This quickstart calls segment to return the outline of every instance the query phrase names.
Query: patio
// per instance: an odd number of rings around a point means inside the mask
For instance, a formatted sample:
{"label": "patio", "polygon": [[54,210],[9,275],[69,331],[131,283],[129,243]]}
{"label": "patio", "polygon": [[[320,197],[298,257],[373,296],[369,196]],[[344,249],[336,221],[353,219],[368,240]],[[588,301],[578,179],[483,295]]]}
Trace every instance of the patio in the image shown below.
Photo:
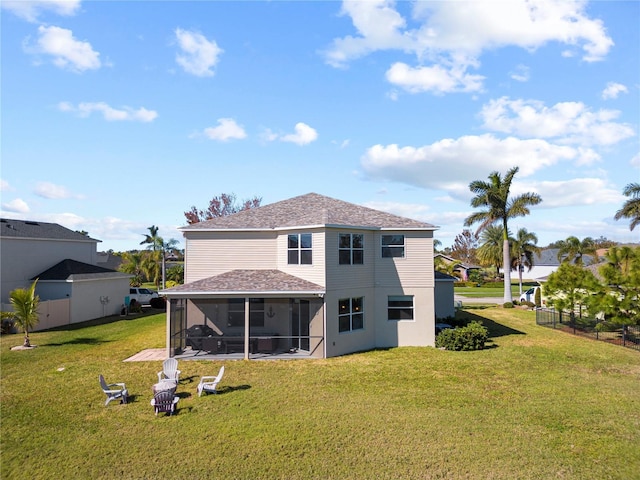
{"label": "patio", "polygon": [[[188,347],[183,353],[173,357],[180,360],[222,361],[237,360],[244,360],[244,352],[212,354],[205,351],[197,350]],[[299,351],[292,353],[284,352],[264,353],[260,353],[250,354],[250,359],[255,360],[284,360],[313,359],[307,352]],[[126,362],[157,361],[162,361],[166,359],[166,348],[158,348],[154,349],[146,349],[124,360]]]}

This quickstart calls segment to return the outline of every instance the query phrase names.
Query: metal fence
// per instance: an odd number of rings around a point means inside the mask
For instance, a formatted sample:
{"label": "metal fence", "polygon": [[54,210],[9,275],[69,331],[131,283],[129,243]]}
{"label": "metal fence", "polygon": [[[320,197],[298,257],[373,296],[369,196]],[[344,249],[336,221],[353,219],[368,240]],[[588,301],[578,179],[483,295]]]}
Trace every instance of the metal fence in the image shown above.
{"label": "metal fence", "polygon": [[581,316],[571,312],[558,311],[554,309],[539,309],[536,310],[536,324],[562,330],[567,332],[592,338],[596,340],[604,341],[640,351],[640,326],[636,325],[621,326],[608,323],[598,319]]}

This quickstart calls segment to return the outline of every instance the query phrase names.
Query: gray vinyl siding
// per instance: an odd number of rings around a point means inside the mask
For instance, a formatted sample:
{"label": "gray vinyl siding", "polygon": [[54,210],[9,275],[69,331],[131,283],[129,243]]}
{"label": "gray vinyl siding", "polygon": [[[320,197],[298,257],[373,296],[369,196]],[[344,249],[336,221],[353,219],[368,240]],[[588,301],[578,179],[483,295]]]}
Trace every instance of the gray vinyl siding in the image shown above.
{"label": "gray vinyl siding", "polygon": [[233,270],[242,269],[277,269],[277,234],[273,232],[188,232],[186,235],[185,284]]}
{"label": "gray vinyl siding", "polygon": [[[281,231],[277,241],[277,264],[276,268],[281,271],[314,283],[323,287],[326,285],[325,264],[325,233],[324,229],[297,229],[291,230]],[[301,234],[304,233],[312,233],[312,265],[288,265],[288,234]]]}
{"label": "gray vinyl siding", "polygon": [[[375,261],[376,250],[375,245],[376,241],[374,233],[370,231],[350,229],[327,229],[325,244],[326,246],[326,267],[327,287],[333,290],[350,288],[356,285],[360,287],[373,287],[375,275]],[[364,256],[364,263],[361,265],[339,265],[339,259],[338,240],[340,234],[354,234],[352,233],[363,234]]]}
{"label": "gray vinyl siding", "polygon": [[[433,233],[429,231],[381,231],[374,234],[375,263],[375,286],[392,287],[399,285],[406,287],[434,287],[433,240]],[[381,249],[381,235],[396,234],[405,235],[405,258],[382,258]]]}

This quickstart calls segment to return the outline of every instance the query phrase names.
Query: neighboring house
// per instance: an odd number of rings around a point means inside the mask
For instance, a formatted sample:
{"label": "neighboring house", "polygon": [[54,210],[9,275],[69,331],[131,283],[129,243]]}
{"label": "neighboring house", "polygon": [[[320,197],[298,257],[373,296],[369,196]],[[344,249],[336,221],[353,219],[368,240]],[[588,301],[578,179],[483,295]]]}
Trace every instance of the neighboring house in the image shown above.
{"label": "neighboring house", "polygon": [[[261,351],[286,350],[304,352],[313,357],[331,357],[368,349],[404,346],[433,346],[435,341],[436,293],[438,289],[433,262],[433,225],[360,206],[313,193],[180,228],[185,240],[185,284],[161,291],[168,299],[167,350],[171,357],[187,347],[189,329],[208,330],[225,341],[226,349],[232,339],[249,359],[249,349]],[[453,308],[453,281],[440,277],[443,301],[451,303],[451,309],[442,308],[443,316],[449,316]],[[214,352],[222,343],[214,343]]]}
{"label": "neighboring house", "polygon": [[[533,268],[530,270],[525,266],[522,275],[523,280],[539,280],[544,279],[559,268],[561,262],[558,258],[559,249],[555,248],[543,249],[539,254],[534,254],[533,261]],[[584,264],[588,265],[594,261],[591,255],[584,255],[583,260]],[[517,269],[513,271],[517,277]],[[512,275],[512,281],[514,278],[512,273]]]}
{"label": "neighboring house", "polygon": [[[467,281],[472,270],[482,270],[482,267],[478,266],[470,265],[464,263],[452,257],[440,253],[435,255],[435,258],[440,258],[447,265],[455,264],[454,270],[458,275],[460,280]],[[454,277],[455,280],[459,280],[458,279]]]}
{"label": "neighboring house", "polygon": [[[35,329],[49,328],[53,324],[58,325],[87,320],[119,312],[124,299],[128,292],[128,275],[97,267],[97,240],[54,223],[6,219],[0,220],[0,244],[1,300],[3,308],[9,308],[9,293],[16,288],[27,288],[35,278],[40,278],[35,291],[42,299],[41,320]],[[64,307],[43,311],[50,307],[44,303],[50,300],[63,300],[69,304]]]}

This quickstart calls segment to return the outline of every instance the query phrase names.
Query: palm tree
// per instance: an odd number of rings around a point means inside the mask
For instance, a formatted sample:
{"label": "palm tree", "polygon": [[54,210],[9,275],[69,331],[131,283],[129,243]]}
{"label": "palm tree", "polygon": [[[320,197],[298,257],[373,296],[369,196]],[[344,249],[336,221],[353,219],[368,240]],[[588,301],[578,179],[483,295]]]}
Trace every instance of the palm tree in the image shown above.
{"label": "palm tree", "polygon": [[147,228],[151,234],[142,234],[146,237],[139,245],[150,244],[147,248],[156,251],[158,244],[158,239],[162,239],[158,235],[159,227],[153,225]]}
{"label": "palm tree", "polygon": [[597,251],[595,241],[590,237],[585,237],[582,241],[574,236],[570,236],[564,241],[560,242],[560,244],[557,256],[558,260],[562,262],[572,262],[578,265],[582,265],[584,262],[584,255],[590,255],[596,258],[597,256]]}
{"label": "palm tree", "polygon": [[630,229],[632,232],[636,226],[640,223],[640,183],[630,183],[624,188],[623,193],[625,196],[630,197],[623,205],[621,209],[616,212],[614,219],[618,220],[622,218],[627,218],[631,220]]}
{"label": "palm tree", "polygon": [[175,239],[171,239],[166,242],[160,237],[158,237],[158,244],[161,249],[162,255],[162,289],[166,288],[165,287],[166,279],[166,253],[170,252],[172,253],[175,249],[179,242]]}
{"label": "palm tree", "polygon": [[131,280],[131,286],[139,286],[142,282],[142,277],[144,272],[143,265],[144,262],[143,257],[143,252],[125,252],[122,254],[123,262],[119,268],[120,271],[131,274],[134,276]]}
{"label": "palm tree", "polygon": [[33,328],[39,321],[38,311],[39,301],[39,296],[35,294],[35,290],[37,278],[29,289],[21,288],[17,288],[10,292],[10,302],[14,310],[14,316],[16,324],[23,329],[25,335],[23,347],[31,347],[29,336],[29,330]]}
{"label": "palm tree", "polygon": [[501,222],[503,229],[503,260],[504,282],[504,303],[512,302],[510,269],[511,261],[508,232],[508,220],[517,217],[530,214],[529,206],[536,205],[543,200],[538,194],[529,192],[510,198],[509,195],[512,182],[515,175],[519,171],[519,167],[513,167],[508,171],[503,179],[498,171],[492,172],[489,176],[489,182],[477,180],[473,181],[469,184],[470,191],[475,194],[471,201],[471,206],[475,208],[485,207],[484,210],[471,214],[465,221],[465,226],[469,226],[480,221],[478,232],[482,231],[496,222]]}
{"label": "palm tree", "polygon": [[534,264],[534,254],[539,254],[541,250],[537,245],[536,246],[538,239],[534,232],[528,232],[526,228],[519,228],[516,238],[512,239],[512,268],[517,268],[519,275],[519,294],[522,295],[522,274],[524,267],[527,267],[529,272],[531,270]]}
{"label": "palm tree", "polygon": [[480,240],[482,243],[475,253],[481,265],[488,267],[496,267],[496,278],[499,274],[499,270],[503,259],[503,227],[495,225],[490,225],[481,233]]}

